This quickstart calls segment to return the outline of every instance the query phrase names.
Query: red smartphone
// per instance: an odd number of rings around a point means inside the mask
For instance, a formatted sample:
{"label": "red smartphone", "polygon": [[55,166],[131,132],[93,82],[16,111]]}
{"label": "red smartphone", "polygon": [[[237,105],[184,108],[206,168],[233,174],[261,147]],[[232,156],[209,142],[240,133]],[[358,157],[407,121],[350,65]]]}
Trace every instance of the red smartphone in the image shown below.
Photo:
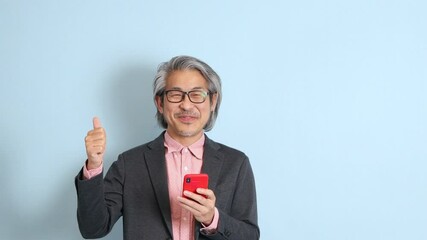
{"label": "red smartphone", "polygon": [[[183,185],[183,192],[185,191],[189,191],[197,194],[196,189],[199,188],[203,188],[207,189],[208,187],[208,175],[206,174],[188,174],[184,176]],[[182,192],[182,196],[185,197],[184,195]],[[207,196],[202,195],[205,197]]]}

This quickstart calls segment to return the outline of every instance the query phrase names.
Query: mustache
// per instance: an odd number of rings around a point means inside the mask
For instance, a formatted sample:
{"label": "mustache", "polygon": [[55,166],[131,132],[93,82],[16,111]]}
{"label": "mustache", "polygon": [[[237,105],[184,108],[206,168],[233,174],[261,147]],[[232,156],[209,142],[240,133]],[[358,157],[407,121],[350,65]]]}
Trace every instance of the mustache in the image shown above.
{"label": "mustache", "polygon": [[174,117],[197,117],[195,118],[199,117],[199,114],[197,112],[189,111],[184,111],[180,112],[176,113],[175,112]]}

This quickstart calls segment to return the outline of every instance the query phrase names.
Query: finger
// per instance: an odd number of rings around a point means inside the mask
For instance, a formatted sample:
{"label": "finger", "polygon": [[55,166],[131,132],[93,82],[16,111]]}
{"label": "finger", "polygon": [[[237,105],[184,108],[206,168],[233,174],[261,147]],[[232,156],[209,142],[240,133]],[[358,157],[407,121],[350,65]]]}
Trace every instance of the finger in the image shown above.
{"label": "finger", "polygon": [[189,199],[195,201],[197,201],[197,198],[201,196],[200,195],[196,193],[194,193],[190,191],[185,191],[183,192],[184,196],[185,196]]}
{"label": "finger", "polygon": [[178,200],[182,208],[187,210],[191,212],[197,221],[205,223],[208,223],[205,225],[209,225],[211,223],[214,216],[214,207],[208,207],[201,205],[198,203],[182,197],[178,197]]}
{"label": "finger", "polygon": [[178,196],[178,198],[177,198],[180,203],[181,206],[190,211],[194,214],[198,214],[200,213],[203,206],[199,204],[199,203],[189,199]]}
{"label": "finger", "polygon": [[180,206],[184,209],[188,211],[194,216],[196,216],[200,214],[200,212],[193,208],[188,205],[187,205],[184,203],[180,202]]}
{"label": "finger", "polygon": [[199,188],[197,188],[196,191],[199,194],[204,196],[208,199],[215,200],[215,196],[213,191],[209,189]]}
{"label": "finger", "polygon": [[90,155],[91,157],[102,156],[105,150],[104,146],[96,145],[94,146],[88,146],[86,147],[86,151],[88,156]]}
{"label": "finger", "polygon": [[185,196],[190,199],[194,202],[200,205],[206,205],[207,199],[204,195],[202,195],[188,191],[184,191],[184,196]]}
{"label": "finger", "polygon": [[104,147],[105,145],[105,141],[103,140],[96,140],[92,141],[89,141],[85,143],[85,144],[87,148],[94,147]]}
{"label": "finger", "polygon": [[102,126],[100,121],[98,117],[94,117],[93,120],[93,127],[94,129],[101,128]]}
{"label": "finger", "polygon": [[189,205],[183,204],[185,203],[180,203],[180,206],[184,209],[190,212],[191,212],[192,215],[196,217],[197,216],[201,215],[203,213],[197,209]]}
{"label": "finger", "polygon": [[99,128],[92,130],[87,133],[87,137],[92,138],[105,138],[105,130],[102,128]]}
{"label": "finger", "polygon": [[99,155],[103,154],[104,150],[104,147],[102,146],[92,146],[89,151],[89,153],[93,156]]}

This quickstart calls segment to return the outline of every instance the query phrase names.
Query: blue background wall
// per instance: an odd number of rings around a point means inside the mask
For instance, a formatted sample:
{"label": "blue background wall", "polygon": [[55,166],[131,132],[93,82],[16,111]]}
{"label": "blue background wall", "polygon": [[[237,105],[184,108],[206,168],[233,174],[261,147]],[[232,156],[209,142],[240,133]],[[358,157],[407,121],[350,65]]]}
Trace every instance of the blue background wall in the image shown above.
{"label": "blue background wall", "polygon": [[[189,0],[179,1],[81,1],[34,1],[0,0],[0,221],[0,239],[81,239],[76,222],[76,198],[73,180],[85,160],[84,136],[91,127],[91,120],[94,115],[100,116],[108,135],[107,168],[120,152],[155,138],[161,131],[154,119],[155,109],[152,101],[151,84],[158,64],[180,54],[193,55],[209,63],[223,78],[224,97],[217,125],[208,135],[214,139],[245,151],[250,157],[257,181],[259,216],[263,239],[324,240],[361,239],[427,239],[427,13],[427,3],[421,0],[295,1],[216,1]],[[121,239],[121,221],[105,239]]]}

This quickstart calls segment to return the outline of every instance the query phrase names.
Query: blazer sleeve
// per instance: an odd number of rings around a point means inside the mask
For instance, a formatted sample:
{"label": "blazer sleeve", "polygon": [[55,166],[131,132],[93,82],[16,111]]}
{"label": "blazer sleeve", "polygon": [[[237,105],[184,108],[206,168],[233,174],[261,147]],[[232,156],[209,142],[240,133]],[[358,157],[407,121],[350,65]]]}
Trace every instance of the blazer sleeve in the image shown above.
{"label": "blazer sleeve", "polygon": [[248,240],[257,240],[260,236],[260,232],[257,221],[257,210],[256,193],[254,176],[248,158],[244,155],[245,160],[243,160],[237,177],[235,190],[231,204],[230,211],[225,211],[221,209],[218,209],[219,213],[219,221],[216,234],[210,235],[204,235],[205,238],[215,240],[239,240],[243,239]]}
{"label": "blazer sleeve", "polygon": [[123,203],[122,198],[123,192],[124,174],[123,161],[115,161],[106,174],[106,176],[103,180],[102,173],[88,180],[84,180],[82,170],[78,174],[75,179],[75,185],[77,193],[78,202],[77,211],[77,218],[80,232],[84,238],[100,238],[108,234],[116,222],[121,216]]}

